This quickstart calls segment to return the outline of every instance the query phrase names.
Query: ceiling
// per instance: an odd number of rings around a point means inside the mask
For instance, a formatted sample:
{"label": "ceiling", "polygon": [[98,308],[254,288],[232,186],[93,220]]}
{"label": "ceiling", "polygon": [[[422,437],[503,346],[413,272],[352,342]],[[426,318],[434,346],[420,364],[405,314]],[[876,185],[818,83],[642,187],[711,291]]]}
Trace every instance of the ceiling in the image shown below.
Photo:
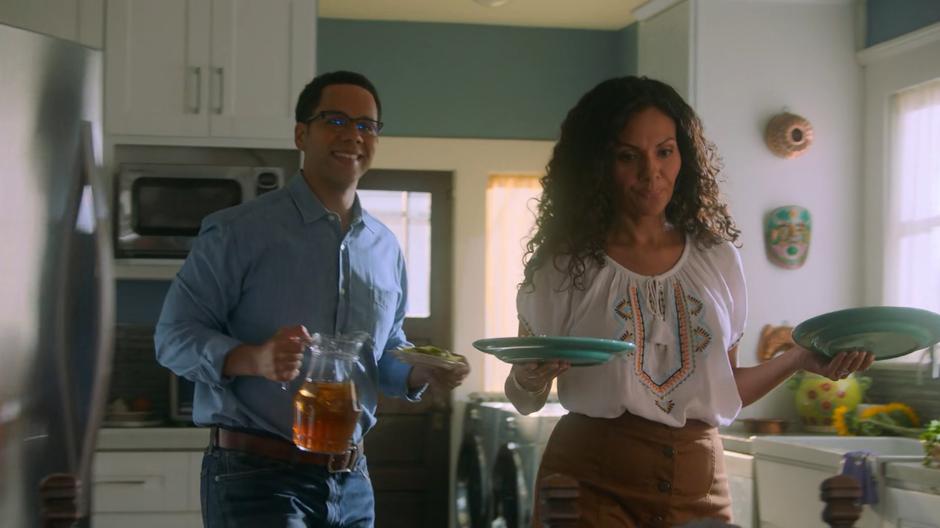
{"label": "ceiling", "polygon": [[[476,2],[487,3],[487,0],[319,0],[319,16],[324,18],[476,24],[611,30],[621,29],[635,21],[630,12],[647,0],[509,0],[496,7],[487,7]],[[488,0],[497,3],[505,0]]]}

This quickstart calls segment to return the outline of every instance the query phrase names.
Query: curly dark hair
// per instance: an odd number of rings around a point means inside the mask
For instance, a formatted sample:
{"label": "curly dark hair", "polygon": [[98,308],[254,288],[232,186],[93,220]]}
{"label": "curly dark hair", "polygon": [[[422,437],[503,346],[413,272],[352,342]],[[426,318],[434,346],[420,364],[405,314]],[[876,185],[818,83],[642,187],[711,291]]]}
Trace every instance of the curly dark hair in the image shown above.
{"label": "curly dark hair", "polygon": [[630,118],[644,109],[655,107],[675,121],[681,164],[673,194],[665,212],[667,221],[684,232],[701,247],[707,248],[725,241],[735,242],[740,233],[720,196],[717,179],[721,166],[715,146],[704,137],[702,124],[695,112],[672,87],[662,82],[644,77],[629,76],[606,80],[585,94],[568,114],[561,128],[561,137],[555,146],[545,176],[541,178],[543,193],[539,202],[534,234],[527,244],[523,285],[531,286],[535,272],[550,259],[555,266],[555,258],[563,255],[570,256],[566,269],[571,285],[582,290],[587,261],[591,259],[603,267],[606,239],[616,220],[615,197],[618,191],[613,178],[616,140]]}

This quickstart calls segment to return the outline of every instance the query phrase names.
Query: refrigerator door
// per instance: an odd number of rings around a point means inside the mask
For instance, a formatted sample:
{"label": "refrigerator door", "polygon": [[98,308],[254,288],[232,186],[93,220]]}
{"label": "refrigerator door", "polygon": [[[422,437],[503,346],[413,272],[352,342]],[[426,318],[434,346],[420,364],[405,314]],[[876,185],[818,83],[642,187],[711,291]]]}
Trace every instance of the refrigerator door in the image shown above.
{"label": "refrigerator door", "polygon": [[98,172],[101,113],[101,53],[60,40],[0,25],[0,186],[0,240],[5,245],[0,276],[0,460],[0,526],[42,526],[56,519],[85,518],[89,510],[91,458],[107,392],[113,322],[113,287],[107,202]]}

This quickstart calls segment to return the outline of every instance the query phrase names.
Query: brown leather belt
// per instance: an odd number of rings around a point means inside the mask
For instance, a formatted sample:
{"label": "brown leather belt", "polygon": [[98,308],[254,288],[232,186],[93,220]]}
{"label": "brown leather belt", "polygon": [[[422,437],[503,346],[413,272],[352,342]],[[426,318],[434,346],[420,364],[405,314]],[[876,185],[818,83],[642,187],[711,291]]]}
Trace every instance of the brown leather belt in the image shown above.
{"label": "brown leather belt", "polygon": [[211,429],[211,446],[219,448],[240,451],[251,454],[277,460],[325,466],[330,473],[342,473],[349,472],[354,469],[362,451],[362,443],[355,445],[344,453],[335,455],[309,452],[299,449],[292,443],[285,440],[238,431],[234,431],[214,426]]}

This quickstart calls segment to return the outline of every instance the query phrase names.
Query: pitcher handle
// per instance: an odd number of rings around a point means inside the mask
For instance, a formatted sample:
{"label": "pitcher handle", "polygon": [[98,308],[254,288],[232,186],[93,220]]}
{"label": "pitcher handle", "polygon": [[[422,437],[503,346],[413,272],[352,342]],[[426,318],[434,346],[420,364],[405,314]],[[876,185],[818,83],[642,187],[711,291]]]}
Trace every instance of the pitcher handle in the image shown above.
{"label": "pitcher handle", "polygon": [[[307,375],[309,375],[310,369],[317,349],[320,345],[322,341],[322,335],[316,332],[311,335],[311,341],[303,349],[304,359],[307,363]],[[289,391],[289,385],[294,380],[286,382],[280,382],[281,390],[285,391]],[[300,374],[298,377],[302,377]]]}

